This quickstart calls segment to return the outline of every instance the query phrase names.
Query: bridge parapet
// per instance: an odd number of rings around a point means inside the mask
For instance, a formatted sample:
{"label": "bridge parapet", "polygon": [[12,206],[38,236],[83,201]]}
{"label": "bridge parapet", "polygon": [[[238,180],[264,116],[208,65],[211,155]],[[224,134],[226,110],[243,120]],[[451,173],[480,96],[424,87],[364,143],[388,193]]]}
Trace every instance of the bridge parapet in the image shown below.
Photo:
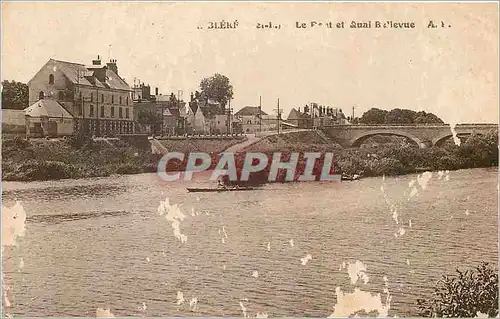
{"label": "bridge parapet", "polygon": [[454,126],[447,124],[405,125],[342,125],[328,126],[324,128],[327,134],[344,147],[358,147],[363,141],[372,136],[377,135],[388,135],[401,136],[411,140],[422,148],[437,145],[447,138],[453,136],[454,133],[461,136],[476,133],[485,133],[491,130],[498,130],[498,124],[477,123],[477,124],[472,123],[470,124],[458,124]]}

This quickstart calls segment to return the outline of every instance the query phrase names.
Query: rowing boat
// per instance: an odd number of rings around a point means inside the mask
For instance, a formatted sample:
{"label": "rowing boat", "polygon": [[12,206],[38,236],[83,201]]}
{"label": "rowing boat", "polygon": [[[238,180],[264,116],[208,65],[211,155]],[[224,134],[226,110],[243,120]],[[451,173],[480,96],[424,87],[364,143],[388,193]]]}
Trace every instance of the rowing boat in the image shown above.
{"label": "rowing boat", "polygon": [[354,174],[356,175],[342,175],[341,178],[342,181],[353,181],[358,180],[360,179],[360,175]]}
{"label": "rowing boat", "polygon": [[188,192],[217,192],[236,191],[245,191],[254,190],[255,188],[250,187],[246,187],[244,188],[187,188]]}

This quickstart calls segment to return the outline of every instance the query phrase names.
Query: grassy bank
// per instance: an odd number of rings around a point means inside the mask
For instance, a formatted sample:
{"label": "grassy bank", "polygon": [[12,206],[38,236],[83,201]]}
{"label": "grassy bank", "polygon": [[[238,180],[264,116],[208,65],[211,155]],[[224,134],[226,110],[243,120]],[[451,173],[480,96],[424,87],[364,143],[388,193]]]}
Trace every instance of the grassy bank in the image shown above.
{"label": "grassy bank", "polygon": [[108,176],[112,174],[133,173],[142,172],[151,155],[150,150],[118,141],[107,142],[103,141],[95,141],[73,137],[66,140],[53,140],[35,139],[27,140],[17,137],[15,138],[2,138],[2,179],[7,181],[11,180],[22,181],[44,180]]}

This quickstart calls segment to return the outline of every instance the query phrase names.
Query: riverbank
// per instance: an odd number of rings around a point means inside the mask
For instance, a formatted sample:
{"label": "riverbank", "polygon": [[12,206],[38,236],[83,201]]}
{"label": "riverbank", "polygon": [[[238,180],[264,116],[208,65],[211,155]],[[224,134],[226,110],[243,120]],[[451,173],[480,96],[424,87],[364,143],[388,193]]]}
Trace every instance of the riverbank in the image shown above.
{"label": "riverbank", "polygon": [[[67,139],[34,139],[26,140],[20,137],[3,137],[2,142],[2,181],[28,181],[66,179],[74,179],[92,177],[104,177],[116,174],[132,174],[156,172],[158,163],[163,154],[152,154],[150,142],[144,145],[117,140],[95,140],[80,138],[75,136]],[[161,140],[160,143],[165,146],[168,151],[185,153],[198,152],[220,153],[232,145],[245,139],[223,140],[214,139],[210,140],[191,140]]]}
{"label": "riverbank", "polygon": [[[334,156],[334,171],[349,174],[362,174],[366,176],[399,175],[419,172],[424,168],[428,170],[452,170],[496,166],[498,165],[497,133],[472,136],[459,146],[452,142],[440,147],[422,149],[395,139],[393,143],[383,140],[384,144],[373,147],[354,149],[344,149],[327,136],[321,133],[310,131],[269,136],[243,149],[236,158],[241,160],[246,152],[261,152],[270,155],[274,152],[282,152],[285,158],[292,152],[331,152]],[[150,145],[134,145],[118,140],[111,141],[101,140],[96,141],[74,137],[64,140],[51,140],[39,139],[25,140],[21,138],[4,137],[2,141],[2,181],[27,181],[110,176],[114,174],[131,174],[156,172],[158,163],[162,155],[152,153]],[[181,152],[187,154],[191,152],[209,152],[213,157],[239,141],[198,140],[180,141],[165,140],[160,142],[171,152]],[[173,162],[167,167],[168,171],[184,169],[186,162],[180,163]],[[303,167],[305,162],[302,157],[298,165]]]}

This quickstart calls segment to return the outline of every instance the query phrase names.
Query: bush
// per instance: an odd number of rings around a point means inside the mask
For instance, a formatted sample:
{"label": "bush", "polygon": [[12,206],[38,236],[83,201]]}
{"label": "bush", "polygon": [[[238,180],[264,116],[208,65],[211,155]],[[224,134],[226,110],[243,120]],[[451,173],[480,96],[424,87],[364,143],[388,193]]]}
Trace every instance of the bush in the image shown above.
{"label": "bush", "polygon": [[75,167],[72,165],[57,161],[40,161],[32,160],[21,164],[15,169],[15,175],[19,176],[21,180],[26,180],[30,181],[37,180],[50,180],[71,178],[75,177]]}
{"label": "bush", "polygon": [[364,176],[370,176],[391,175],[400,175],[405,173],[405,167],[401,163],[401,162],[396,159],[390,158],[380,158],[382,159],[377,159],[365,161],[365,166],[363,170]]}
{"label": "bush", "polygon": [[80,149],[87,145],[92,143],[92,139],[89,137],[82,134],[75,133],[67,138],[67,141],[69,145],[76,149]]}
{"label": "bush", "polygon": [[134,164],[135,163],[121,163],[123,164],[119,164],[116,168],[116,174],[134,174],[141,173],[142,171],[142,167]]}
{"label": "bush", "polygon": [[457,276],[444,276],[438,282],[432,297],[429,299],[420,299],[417,301],[419,309],[419,315],[426,317],[476,317],[478,313],[487,314],[489,318],[498,316],[498,296],[499,292],[498,285],[498,271],[493,269],[486,263],[481,263],[476,269],[463,271],[456,269]]}

